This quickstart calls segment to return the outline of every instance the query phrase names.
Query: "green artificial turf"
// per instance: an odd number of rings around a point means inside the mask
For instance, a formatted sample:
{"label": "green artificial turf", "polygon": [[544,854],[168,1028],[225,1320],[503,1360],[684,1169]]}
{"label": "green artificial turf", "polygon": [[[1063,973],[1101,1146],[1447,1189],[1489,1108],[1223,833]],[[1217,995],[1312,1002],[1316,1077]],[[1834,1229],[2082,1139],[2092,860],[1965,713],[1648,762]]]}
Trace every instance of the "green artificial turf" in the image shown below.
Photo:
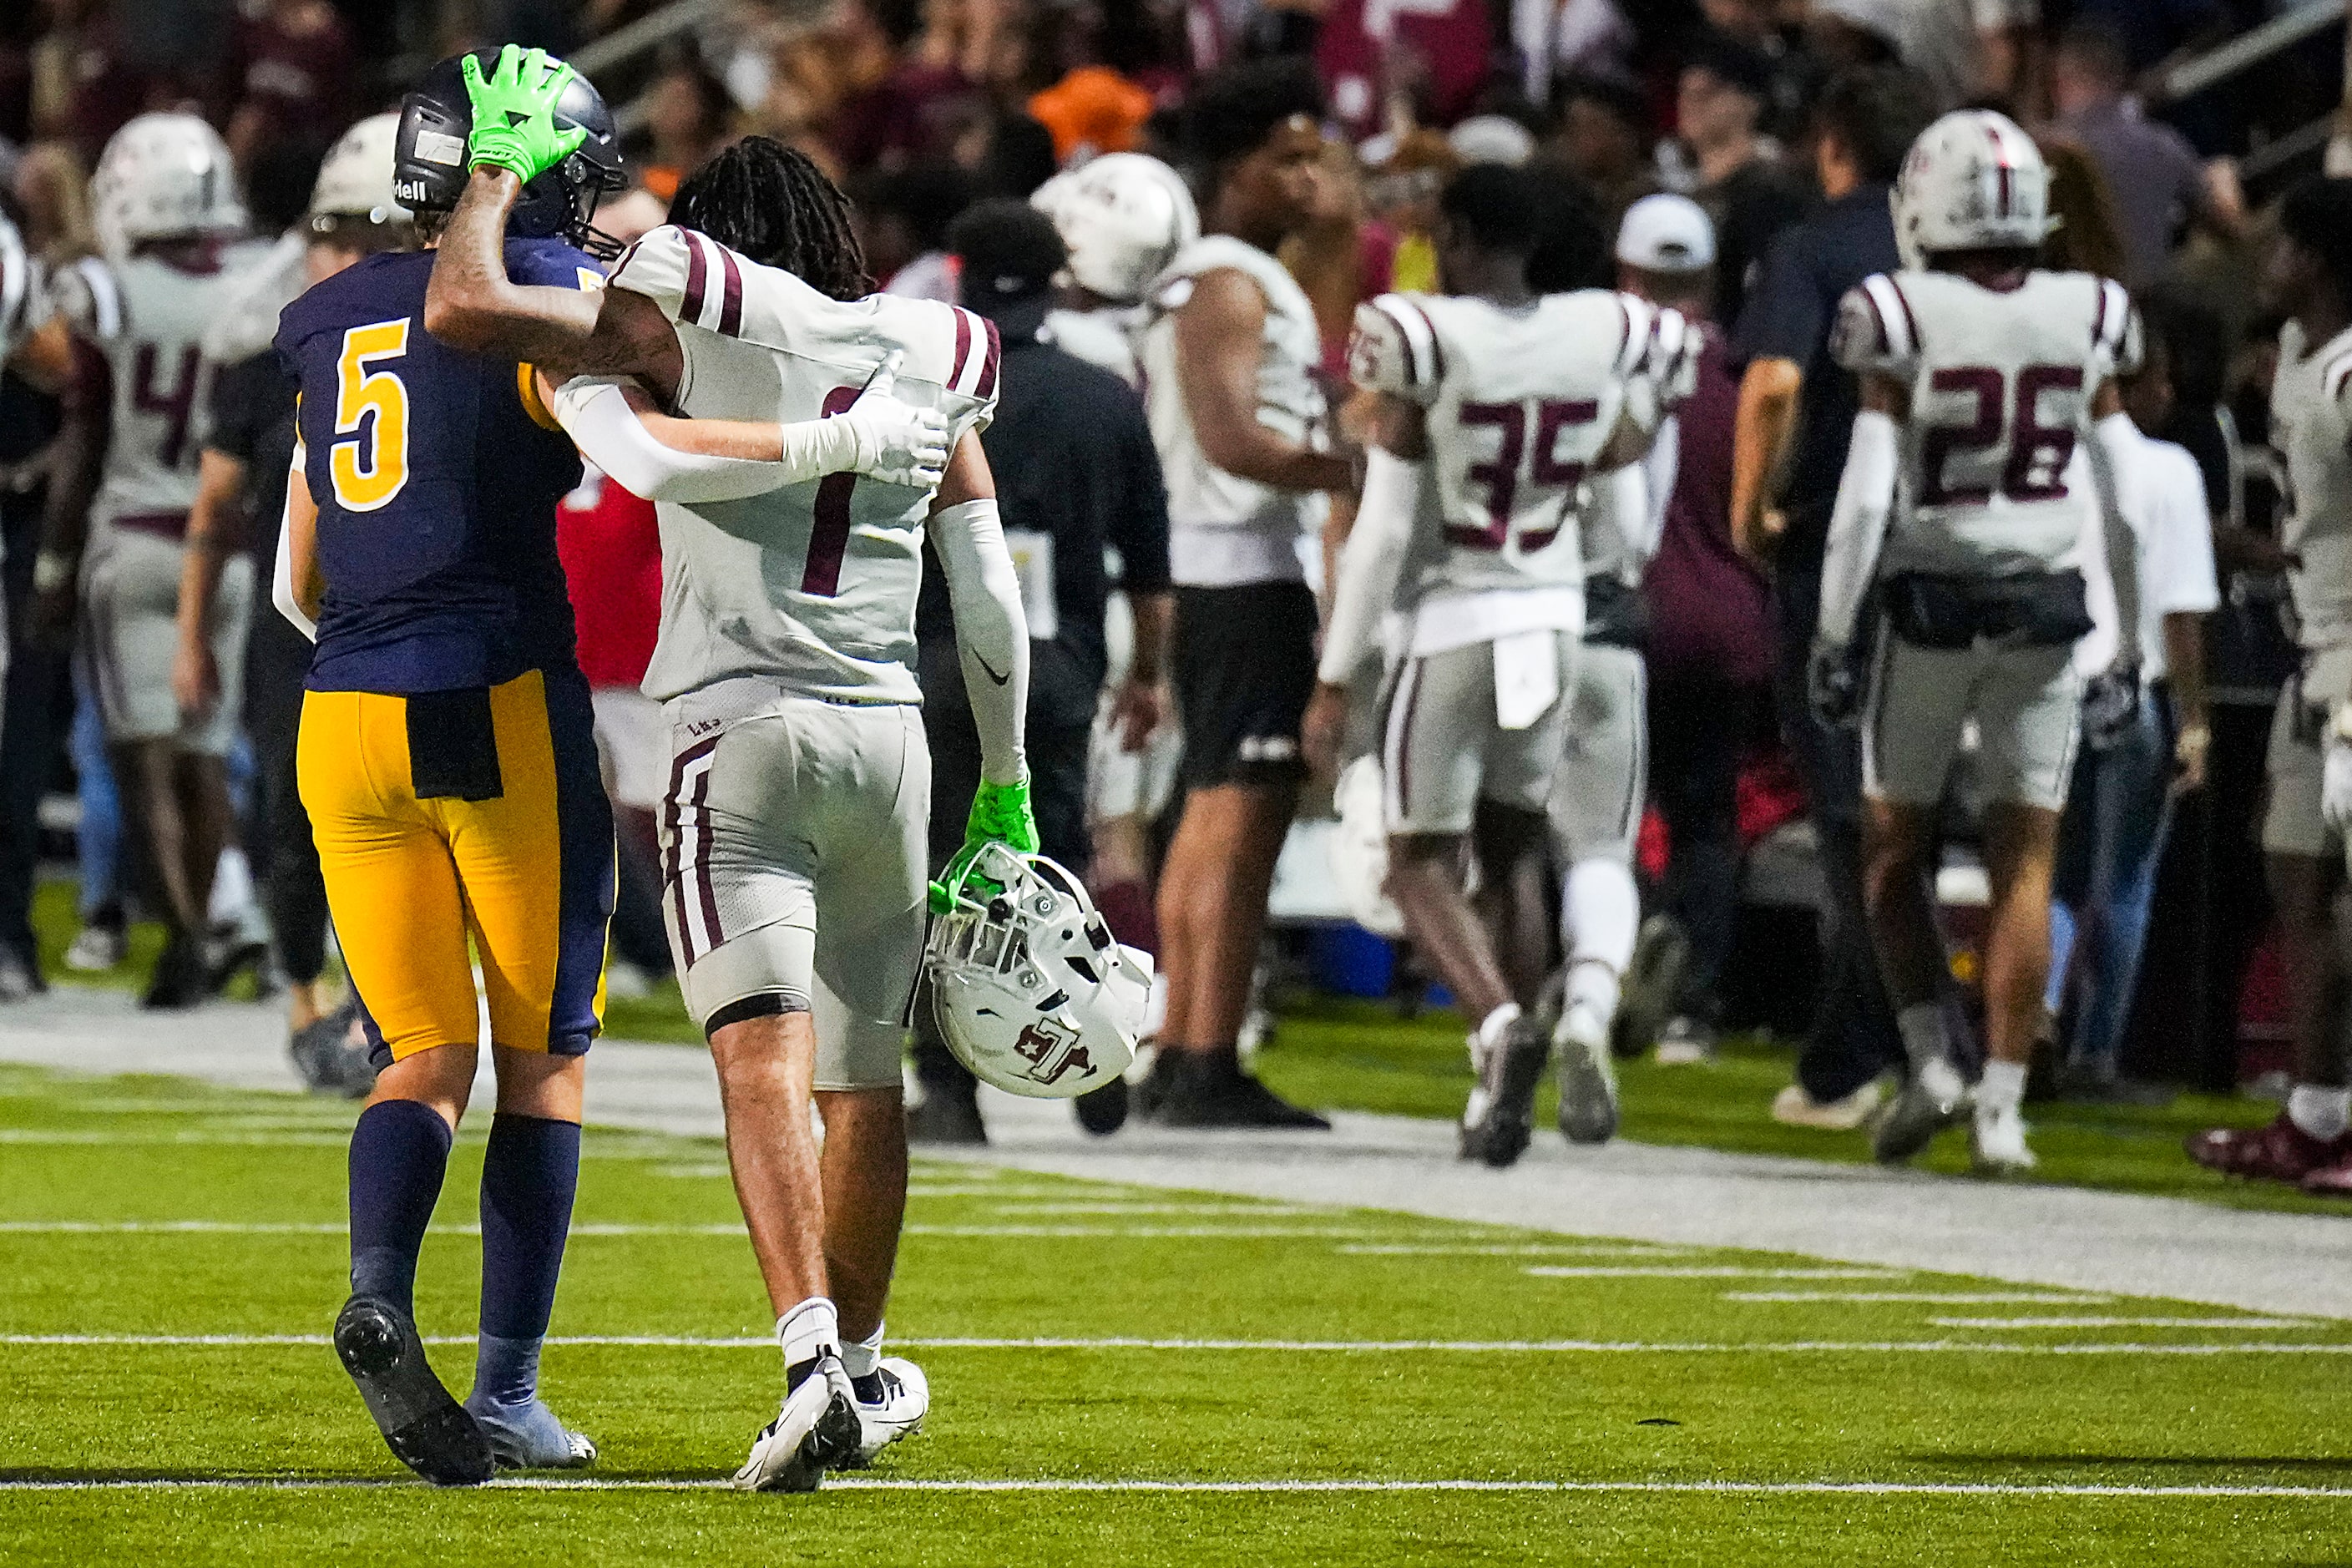
{"label": "green artificial turf", "polygon": [[[551,1345],[547,1394],[603,1447],[595,1478],[643,1489],[429,1491],[390,1460],[322,1339],[342,1294],[345,1104],[145,1079],[80,1079],[0,1067],[0,1562],[1133,1563],[1967,1562],[2096,1563],[2320,1561],[2336,1555],[2352,1495],[2352,1321],[2211,1327],[2228,1310],[2051,1291],[2045,1302],[1743,1299],[1925,1294],[2013,1298],[2017,1285],[1080,1182],[936,1160],[919,1163],[890,1330],[932,1381],[932,1422],[866,1477],[904,1489],[835,1486],[814,1498],[742,1497],[719,1490],[781,1392],[767,1310],[716,1142],[591,1129],[554,1334],[751,1342]],[[461,1134],[420,1274],[419,1321],[446,1379],[464,1382],[478,1256],[472,1224],[484,1119]],[[1069,1482],[1518,1482],[1600,1490],[1076,1491]],[[296,1343],[106,1343],[110,1336],[313,1336]],[[21,1483],[142,1480],[234,1485],[32,1490]],[[1992,1488],[1976,1492],[1786,1491],[1819,1485]],[[1045,1490],[958,1491],[950,1484],[1011,1480]],[[1543,1278],[1539,1267],[1620,1271]]]}

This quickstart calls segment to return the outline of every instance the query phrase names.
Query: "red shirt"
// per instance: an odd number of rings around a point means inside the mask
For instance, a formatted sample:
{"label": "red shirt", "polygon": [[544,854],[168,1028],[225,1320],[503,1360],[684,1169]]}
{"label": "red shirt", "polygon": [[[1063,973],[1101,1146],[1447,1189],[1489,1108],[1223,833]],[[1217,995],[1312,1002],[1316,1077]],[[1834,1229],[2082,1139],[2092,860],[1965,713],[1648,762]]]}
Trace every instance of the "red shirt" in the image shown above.
{"label": "red shirt", "polygon": [[662,590],[660,549],[655,506],[610,481],[592,466],[587,468],[581,484],[564,497],[557,508],[557,548],[565,572],[577,625],[579,665],[593,687],[635,687],[645,675],[657,634]]}

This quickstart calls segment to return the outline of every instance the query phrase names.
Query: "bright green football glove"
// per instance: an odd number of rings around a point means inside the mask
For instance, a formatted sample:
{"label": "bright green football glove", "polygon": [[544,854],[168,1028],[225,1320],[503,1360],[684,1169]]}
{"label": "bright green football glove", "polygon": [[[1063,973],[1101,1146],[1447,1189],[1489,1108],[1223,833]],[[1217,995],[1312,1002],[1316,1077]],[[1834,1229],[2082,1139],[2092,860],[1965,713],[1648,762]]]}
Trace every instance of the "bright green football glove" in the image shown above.
{"label": "bright green football glove", "polygon": [[477,56],[468,53],[461,62],[461,73],[472,107],[472,128],[468,142],[468,167],[492,166],[507,170],[525,184],[559,163],[587,139],[585,127],[560,130],[553,120],[555,105],[577,76],[572,68],[539,49],[524,50],[518,45],[506,45],[487,79],[481,75]]}
{"label": "bright green football glove", "polygon": [[941,880],[929,884],[929,905],[935,915],[948,912],[952,900],[948,889],[960,879],[983,847],[990,843],[1002,843],[1021,853],[1035,853],[1040,846],[1031,802],[1031,784],[1026,779],[1013,784],[995,784],[983,780],[978,785],[968,818],[966,842],[942,872]]}

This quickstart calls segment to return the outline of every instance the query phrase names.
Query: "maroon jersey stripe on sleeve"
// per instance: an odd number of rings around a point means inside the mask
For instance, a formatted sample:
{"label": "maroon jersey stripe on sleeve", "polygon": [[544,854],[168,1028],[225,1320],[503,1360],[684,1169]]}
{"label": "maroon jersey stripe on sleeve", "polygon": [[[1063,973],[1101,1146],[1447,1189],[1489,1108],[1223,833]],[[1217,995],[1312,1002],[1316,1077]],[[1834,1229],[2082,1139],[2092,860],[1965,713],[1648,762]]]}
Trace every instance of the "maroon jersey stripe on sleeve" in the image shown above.
{"label": "maroon jersey stripe on sleeve", "polygon": [[983,400],[992,397],[996,387],[1001,351],[1001,342],[998,329],[993,321],[982,318],[986,339],[985,356],[974,395]]}
{"label": "maroon jersey stripe on sleeve", "polygon": [[680,317],[693,324],[700,325],[708,285],[707,266],[700,237],[690,231],[682,231],[688,254],[688,274]]}
{"label": "maroon jersey stripe on sleeve", "polygon": [[722,336],[738,336],[740,329],[743,288],[740,271],[736,255],[723,245],[718,250],[723,272],[723,296],[718,330]]}
{"label": "maroon jersey stripe on sleeve", "polygon": [[951,307],[956,333],[952,368],[946,383],[947,387],[952,390],[960,380],[969,355],[971,342],[970,318],[962,309]]}

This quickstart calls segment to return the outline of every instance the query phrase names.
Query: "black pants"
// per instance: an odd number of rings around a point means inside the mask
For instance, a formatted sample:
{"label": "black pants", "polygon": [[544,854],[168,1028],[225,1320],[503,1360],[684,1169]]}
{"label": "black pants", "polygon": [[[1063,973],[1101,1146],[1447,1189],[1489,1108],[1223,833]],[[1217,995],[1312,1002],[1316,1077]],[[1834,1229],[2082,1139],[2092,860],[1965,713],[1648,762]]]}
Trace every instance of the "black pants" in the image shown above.
{"label": "black pants", "polygon": [[53,776],[73,706],[66,655],[29,641],[32,569],[37,548],[46,487],[0,494],[0,589],[5,595],[6,674],[0,698],[0,941],[37,976],[38,961],[30,916],[39,851],[38,804]]}
{"label": "black pants", "polygon": [[246,654],[246,722],[255,750],[257,797],[247,850],[257,875],[264,883],[278,960],[289,980],[300,985],[316,982],[323,968],[329,910],[311,826],[298,792],[297,749],[304,683],[311,645],[268,605],[257,605]]}
{"label": "black pants", "polygon": [[[1093,704],[1042,667],[1033,671],[1032,695],[1026,718],[1024,744],[1032,778],[1032,800],[1043,853],[1083,879],[1092,852],[1087,816],[1087,772]],[[953,647],[926,643],[920,650],[920,679],[925,694],[924,719],[931,762],[931,800],[929,838],[931,868],[935,874],[960,850],[982,770],[979,734],[962,687],[961,668]],[[919,995],[913,1014],[914,1061],[926,1092],[971,1096],[975,1080],[948,1049],[934,1023],[928,995]]]}
{"label": "black pants", "polygon": [[1736,941],[1738,858],[1737,784],[1739,766],[1769,697],[1763,689],[1737,685],[1699,671],[1654,672],[1649,696],[1652,796],[1667,826],[1670,852],[1663,890],[1665,906],[1689,940],[1689,958],[1673,1005],[1675,1012],[1713,1027],[1721,1021],[1719,985]]}
{"label": "black pants", "polygon": [[1811,1027],[1797,1061],[1796,1079],[1817,1101],[1842,1099],[1905,1058],[1870,936],[1864,884],[1860,829],[1862,768],[1859,732],[1821,725],[1807,700],[1807,667],[1819,614],[1821,565],[1809,562],[1785,564],[1777,581],[1780,628],[1774,691],[1783,732],[1808,793],[1823,887],[1820,914],[1821,990]]}

